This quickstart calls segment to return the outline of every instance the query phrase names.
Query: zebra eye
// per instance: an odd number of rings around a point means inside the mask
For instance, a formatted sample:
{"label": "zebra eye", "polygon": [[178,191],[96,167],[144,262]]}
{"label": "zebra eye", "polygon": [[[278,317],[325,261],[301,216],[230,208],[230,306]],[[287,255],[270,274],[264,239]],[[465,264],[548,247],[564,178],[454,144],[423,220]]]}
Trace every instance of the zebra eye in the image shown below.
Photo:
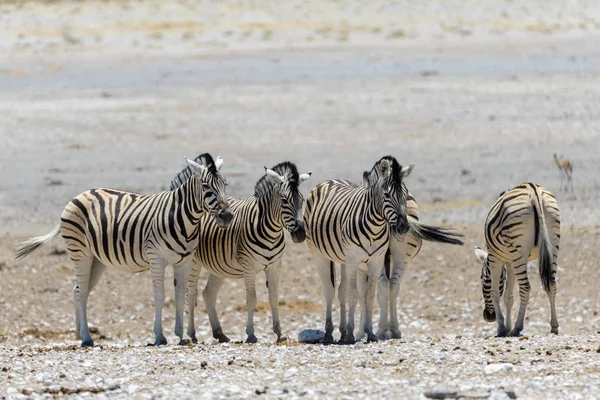
{"label": "zebra eye", "polygon": [[288,204],[288,200],[286,198],[282,198],[282,200],[281,198],[282,204]]}
{"label": "zebra eye", "polygon": [[389,199],[391,197],[389,192],[385,191],[387,192],[384,192],[384,198]]}

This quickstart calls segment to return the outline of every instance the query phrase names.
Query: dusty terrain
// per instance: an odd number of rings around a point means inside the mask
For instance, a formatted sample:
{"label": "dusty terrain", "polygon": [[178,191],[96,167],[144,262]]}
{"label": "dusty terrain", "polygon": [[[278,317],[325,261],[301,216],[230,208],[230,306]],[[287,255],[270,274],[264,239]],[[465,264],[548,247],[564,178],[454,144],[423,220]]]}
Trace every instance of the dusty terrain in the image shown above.
{"label": "dusty terrain", "polygon": [[[9,398],[68,396],[187,398],[234,397],[423,398],[427,392],[440,388],[466,398],[507,398],[507,390],[520,398],[600,398],[600,299],[597,267],[600,254],[599,108],[600,14],[597,6],[564,2],[543,3],[531,0],[514,5],[510,2],[409,2],[279,2],[267,7],[263,2],[196,3],[192,2],[13,2],[0,5],[0,92],[0,395]],[[112,187],[147,193],[163,190],[184,164],[183,158],[207,151],[224,157],[230,195],[247,197],[266,166],[288,159],[314,175],[303,186],[304,195],[318,182],[334,177],[356,180],[382,155],[393,154],[403,163],[417,163],[408,185],[419,202],[422,221],[454,226],[466,236],[463,248],[426,243],[405,274],[400,301],[402,340],[347,346],[300,345],[294,340],[302,329],[324,327],[324,301],[307,246],[290,242],[285,255],[280,297],[283,329],[293,340],[275,346],[264,278],[260,276],[255,326],[260,344],[214,344],[201,299],[197,310],[198,336],[202,343],[192,347],[175,346],[172,287],[168,284],[164,323],[170,344],[161,348],[145,347],[152,339],[153,304],[149,273],[130,275],[109,269],[90,298],[89,315],[97,348],[81,350],[75,337],[71,291],[76,277],[59,239],[22,263],[13,261],[13,246],[23,239],[50,231],[68,200],[90,187]],[[534,265],[530,267],[532,289],[523,338],[495,339],[495,325],[483,322],[479,266],[472,247],[483,244],[483,221],[498,192],[525,181],[541,184],[556,193],[563,218],[557,302],[561,335],[549,335],[549,306]],[[235,341],[246,339],[243,282],[230,280],[220,294],[219,310],[224,331]],[[575,194],[559,192],[559,174],[551,156],[558,151],[574,163]]]}

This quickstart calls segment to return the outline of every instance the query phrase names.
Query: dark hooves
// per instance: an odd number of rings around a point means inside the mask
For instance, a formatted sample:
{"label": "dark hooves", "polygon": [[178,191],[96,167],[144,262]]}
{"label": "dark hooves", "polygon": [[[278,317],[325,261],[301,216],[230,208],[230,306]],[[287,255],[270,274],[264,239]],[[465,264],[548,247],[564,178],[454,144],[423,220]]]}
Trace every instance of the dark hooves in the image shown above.
{"label": "dark hooves", "polygon": [[165,345],[167,344],[167,340],[165,339],[158,339],[153,343],[148,343],[148,346],[158,346]]}
{"label": "dark hooves", "polygon": [[248,337],[245,343],[250,344],[254,344],[258,342],[258,338],[257,340],[256,336],[252,335],[253,336],[248,336]]}
{"label": "dark hooves", "polygon": [[89,339],[91,340],[82,341],[81,346],[82,347],[93,347],[94,345],[94,344],[93,340]]}

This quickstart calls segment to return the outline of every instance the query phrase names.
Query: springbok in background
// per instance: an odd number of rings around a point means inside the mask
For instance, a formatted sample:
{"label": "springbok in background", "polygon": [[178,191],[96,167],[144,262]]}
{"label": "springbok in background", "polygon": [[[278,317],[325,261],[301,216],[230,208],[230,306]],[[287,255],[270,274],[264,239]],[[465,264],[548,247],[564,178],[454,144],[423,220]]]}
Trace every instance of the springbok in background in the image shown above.
{"label": "springbok in background", "polygon": [[554,158],[560,172],[561,185],[560,190],[562,190],[563,182],[565,182],[565,191],[567,191],[570,183],[572,193],[573,192],[572,171],[573,169],[570,160],[562,158],[562,154],[560,157],[554,152]]}

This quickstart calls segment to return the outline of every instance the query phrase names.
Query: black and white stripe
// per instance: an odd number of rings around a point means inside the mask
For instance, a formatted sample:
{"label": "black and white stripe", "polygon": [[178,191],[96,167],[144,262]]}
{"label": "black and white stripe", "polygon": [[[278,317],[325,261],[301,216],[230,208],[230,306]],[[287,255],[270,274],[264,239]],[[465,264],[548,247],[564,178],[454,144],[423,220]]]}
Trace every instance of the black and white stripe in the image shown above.
{"label": "black and white stripe", "polygon": [[[485,226],[485,233],[487,252],[479,248],[475,249],[476,256],[484,262],[481,275],[483,296],[485,305],[483,315],[486,321],[498,323],[497,336],[518,336],[523,328],[526,309],[529,298],[530,286],[527,274],[527,261],[538,259],[538,268],[543,287],[549,298],[551,310],[551,332],[558,334],[558,323],[555,304],[557,263],[560,240],[560,213],[556,199],[547,189],[532,183],[524,183],[501,194],[488,213]],[[511,309],[513,301],[513,291],[515,280],[519,283],[520,304],[518,316],[514,327],[511,331]],[[506,308],[506,324],[500,305],[500,298],[503,294]],[[507,287],[503,291],[505,279]]]}
{"label": "black and white stripe", "polygon": [[[265,271],[273,320],[273,329],[279,342],[287,339],[281,331],[278,309],[278,288],[282,257],[285,247],[284,228],[289,231],[294,242],[299,243],[305,241],[305,232],[302,217],[303,198],[299,190],[299,184],[310,177],[311,173],[299,174],[296,165],[290,162],[283,162],[270,169],[265,168],[266,174],[256,183],[254,196],[243,199],[228,198],[228,202],[235,215],[232,222],[227,229],[220,229],[210,217],[201,217],[199,237],[199,244],[190,263],[190,276],[188,286],[189,320],[187,334],[195,341],[194,307],[197,295],[197,284],[201,267],[206,268],[210,274],[203,295],[213,332],[213,336],[221,342],[226,342],[230,339],[223,333],[216,310],[216,302],[219,291],[225,279],[244,279],[246,290],[246,304],[248,316],[246,330],[248,343],[256,343],[257,339],[254,333],[253,315],[256,304],[256,291],[255,286],[256,274],[260,271]],[[178,177],[170,185],[175,186],[180,182]]]}
{"label": "black and white stripe", "polygon": [[69,256],[76,268],[77,284],[73,290],[76,320],[76,331],[84,346],[93,346],[87,322],[87,303],[89,295],[108,265],[132,273],[150,270],[154,291],[155,314],[154,331],[156,338],[155,345],[166,344],[166,339],[162,331],[162,308],[164,301],[164,273],[167,265],[173,265],[175,277],[176,317],[175,332],[183,340],[183,308],[187,270],[182,267],[197,247],[199,224],[203,215],[216,220],[218,224],[225,227],[232,221],[232,215],[225,197],[226,181],[218,171],[223,163],[221,157],[215,162],[208,153],[198,157],[199,163],[186,159],[194,172],[178,189],[149,195],[138,194],[110,189],[93,189],[80,194],[68,203],[62,214],[60,224],[48,235],[30,239],[18,245],[15,258],[20,259],[30,254],[60,233],[66,245]]}
{"label": "black and white stripe", "polygon": [[326,299],[326,342],[333,342],[332,304],[335,290],[335,273],[333,262],[344,264],[350,280],[350,299],[348,321],[345,310],[347,290],[346,273],[342,273],[339,294],[341,313],[340,331],[342,343],[354,343],[354,314],[356,303],[360,300],[361,307],[365,312],[365,322],[364,327],[369,341],[378,339],[372,331],[372,313],[375,285],[381,270],[381,259],[386,250],[391,236],[399,236],[405,234],[409,228],[406,213],[406,191],[402,182],[410,173],[412,166],[403,169],[394,157],[384,157],[378,164],[380,178],[369,188],[361,187],[344,180],[329,180],[318,185],[310,192],[304,214],[308,245],[314,256]]}

